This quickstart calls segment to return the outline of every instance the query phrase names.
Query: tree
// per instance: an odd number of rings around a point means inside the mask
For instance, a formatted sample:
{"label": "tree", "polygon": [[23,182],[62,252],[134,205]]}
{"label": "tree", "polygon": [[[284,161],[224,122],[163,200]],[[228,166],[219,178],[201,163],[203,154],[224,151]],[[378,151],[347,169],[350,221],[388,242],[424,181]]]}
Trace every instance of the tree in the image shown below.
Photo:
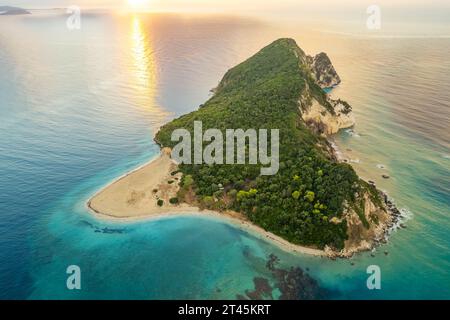
{"label": "tree", "polygon": [[237,199],[238,201],[242,201],[247,195],[247,192],[243,190],[240,190],[237,194]]}
{"label": "tree", "polygon": [[203,203],[208,207],[212,206],[214,203],[214,198],[210,196],[205,196],[203,199]]}
{"label": "tree", "polygon": [[304,197],[304,198],[310,202],[313,202],[315,198],[315,193],[312,191],[307,191]]}
{"label": "tree", "polygon": [[192,175],[186,175],[185,177],[184,175],[183,182],[183,186],[187,188],[191,186],[192,185],[194,181]]}

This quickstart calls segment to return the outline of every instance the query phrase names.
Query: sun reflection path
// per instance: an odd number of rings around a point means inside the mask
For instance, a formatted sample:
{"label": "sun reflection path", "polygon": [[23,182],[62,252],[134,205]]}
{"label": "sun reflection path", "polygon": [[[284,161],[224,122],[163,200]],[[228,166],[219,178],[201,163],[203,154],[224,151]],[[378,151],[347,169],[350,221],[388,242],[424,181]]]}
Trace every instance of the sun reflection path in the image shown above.
{"label": "sun reflection path", "polygon": [[143,23],[138,15],[134,15],[132,18],[131,38],[132,42],[131,50],[133,75],[135,83],[136,94],[135,96],[137,104],[151,113],[153,120],[161,125],[163,124],[162,122],[167,120],[169,113],[158,105],[156,99],[158,91],[158,87],[157,66],[150,36],[144,27]]}

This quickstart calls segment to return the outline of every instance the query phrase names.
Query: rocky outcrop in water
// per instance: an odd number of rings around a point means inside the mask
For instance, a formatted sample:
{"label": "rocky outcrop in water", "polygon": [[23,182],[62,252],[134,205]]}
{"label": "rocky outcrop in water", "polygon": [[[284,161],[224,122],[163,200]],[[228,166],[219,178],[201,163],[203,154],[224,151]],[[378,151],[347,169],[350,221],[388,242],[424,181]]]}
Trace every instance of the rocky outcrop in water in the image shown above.
{"label": "rocky outcrop in water", "polygon": [[313,57],[309,57],[309,62],[317,83],[321,88],[328,88],[333,87],[339,84],[341,80],[330,60],[326,53],[322,52]]}
{"label": "rocky outcrop in water", "polygon": [[[356,123],[353,115],[351,106],[347,102],[340,99],[332,99],[327,94],[325,98],[320,100],[315,96],[310,89],[310,85],[306,84],[307,90],[304,90],[299,100],[299,107],[301,111],[303,120],[316,134],[328,136],[336,133],[341,129],[350,128]],[[307,56],[307,64],[310,68],[316,84],[322,89],[337,86],[341,81],[328,56],[324,53],[320,53],[314,57]]]}

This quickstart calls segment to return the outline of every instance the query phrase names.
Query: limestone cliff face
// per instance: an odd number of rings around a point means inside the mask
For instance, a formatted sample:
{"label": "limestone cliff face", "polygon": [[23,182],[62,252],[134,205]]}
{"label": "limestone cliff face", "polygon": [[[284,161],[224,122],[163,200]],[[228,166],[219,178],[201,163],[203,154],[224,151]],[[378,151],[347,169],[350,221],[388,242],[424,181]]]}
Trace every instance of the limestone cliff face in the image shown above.
{"label": "limestone cliff face", "polygon": [[[345,248],[339,252],[333,252],[329,249],[328,254],[332,256],[346,257],[350,257],[357,252],[370,250],[376,246],[376,244],[383,241],[389,228],[393,222],[393,218],[389,213],[386,207],[374,204],[367,192],[361,196],[363,206],[360,215],[356,212],[355,208],[348,208],[343,217],[347,222],[347,232],[348,238],[345,242]],[[367,222],[366,226],[363,221]],[[363,217],[359,216],[363,213]]]}
{"label": "limestone cliff face", "polygon": [[344,102],[337,100],[329,100],[334,112],[330,112],[327,108],[322,105],[316,100],[312,98],[310,105],[305,107],[302,113],[302,117],[306,124],[318,134],[331,135],[337,133],[340,129],[352,127],[355,123],[354,117],[351,111]]}
{"label": "limestone cliff face", "polygon": [[326,53],[322,52],[313,57],[314,58],[309,57],[309,62],[317,83],[321,88],[326,88],[333,87],[339,84],[341,80],[330,60]]}
{"label": "limestone cliff face", "polygon": [[344,250],[336,251],[329,247],[325,247],[326,255],[333,259],[338,257],[345,258],[351,257],[356,253],[371,250],[381,243],[385,242],[390,229],[393,226],[395,218],[389,212],[388,208],[384,205],[376,205],[371,199],[369,194],[367,193],[360,196],[363,202],[363,207],[358,209],[362,213],[358,214],[354,208],[347,208],[345,214],[339,219],[332,220],[331,223],[341,223],[344,218],[347,223],[347,232],[348,238],[345,242]]}
{"label": "limestone cliff face", "polygon": [[352,127],[355,123],[355,119],[350,105],[344,101],[340,100],[333,100],[328,97],[326,103],[320,103],[311,95],[309,90],[307,88],[299,99],[299,107],[301,111],[302,118],[305,122],[315,133],[326,136],[335,134],[341,129]]}
{"label": "limestone cliff face", "polygon": [[351,106],[346,102],[340,99],[334,100],[324,93],[322,97],[318,96],[311,87],[316,85],[323,89],[329,87],[338,85],[341,81],[326,53],[320,53],[314,57],[306,56],[306,64],[311,72],[312,80],[315,84],[309,84],[305,81],[305,89],[302,93],[299,100],[299,107],[301,111],[302,117],[306,124],[316,133],[322,135],[331,135],[337,133],[340,129],[352,127],[356,122],[353,115]]}

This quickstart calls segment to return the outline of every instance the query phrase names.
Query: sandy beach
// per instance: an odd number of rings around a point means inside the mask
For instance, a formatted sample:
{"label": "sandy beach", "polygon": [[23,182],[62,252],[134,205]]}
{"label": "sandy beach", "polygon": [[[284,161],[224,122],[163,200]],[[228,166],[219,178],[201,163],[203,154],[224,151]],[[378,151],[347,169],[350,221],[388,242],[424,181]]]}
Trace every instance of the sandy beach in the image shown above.
{"label": "sandy beach", "polygon": [[[170,198],[176,197],[179,188],[178,184],[181,178],[181,173],[176,173],[177,166],[170,157],[170,149],[166,148],[161,151],[160,156],[148,163],[121,177],[105,187],[96,194],[88,201],[87,206],[97,218],[121,221],[133,221],[157,219],[186,215],[187,216],[200,216],[220,219],[222,221],[228,223],[276,245],[287,252],[306,254],[318,256],[326,256],[325,251],[296,245],[251,223],[245,216],[237,212],[231,211],[219,212],[208,210],[202,210],[197,207],[184,203],[176,205],[169,203]],[[158,205],[158,200],[163,200],[163,206]]]}
{"label": "sandy beach", "polygon": [[[172,175],[177,169],[177,165],[170,159],[170,149],[162,149],[160,156],[143,166],[127,174],[108,185],[91,198],[88,203],[89,208],[99,214],[117,218],[141,218],[151,216],[164,214],[168,212],[180,213],[198,211],[198,209],[191,207],[187,204],[173,205],[169,203],[170,198],[175,197],[178,191],[178,182],[181,177],[180,173]],[[158,200],[163,200],[163,206],[158,206]]]}

